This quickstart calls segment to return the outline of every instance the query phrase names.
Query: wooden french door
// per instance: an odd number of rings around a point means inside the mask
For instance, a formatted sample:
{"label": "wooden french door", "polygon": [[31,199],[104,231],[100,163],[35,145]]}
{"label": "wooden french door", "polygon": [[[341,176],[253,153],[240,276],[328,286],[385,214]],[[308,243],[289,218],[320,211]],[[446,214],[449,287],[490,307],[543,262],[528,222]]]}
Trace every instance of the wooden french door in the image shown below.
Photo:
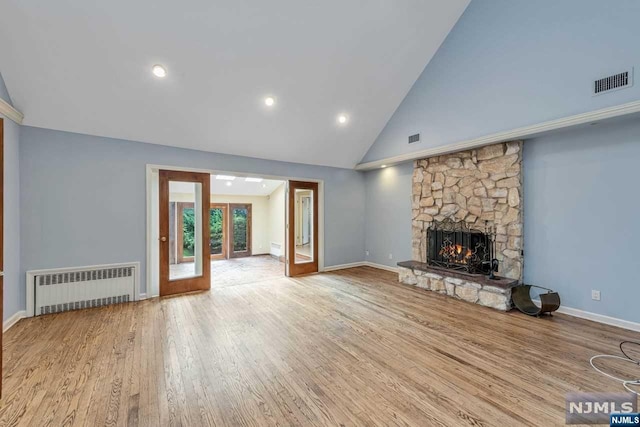
{"label": "wooden french door", "polygon": [[[4,269],[3,262],[3,219],[4,183],[3,179],[4,175],[4,143],[3,139],[4,123],[3,119],[0,117],[0,319],[3,319],[3,273]],[[3,333],[2,328],[0,328],[0,399],[2,396],[2,336]]]}
{"label": "wooden french door", "polygon": [[229,236],[227,223],[228,221],[228,205],[225,203],[211,203],[210,208],[210,234],[211,232],[210,256],[211,260],[218,260],[227,258]]}
{"label": "wooden french door", "polygon": [[[190,202],[177,202],[175,206],[176,210],[176,220],[175,249],[177,253],[177,263],[194,263],[195,261],[193,250],[185,247],[186,245],[186,241],[191,239],[186,238],[185,233],[194,234],[194,229],[192,219],[194,216],[194,203]],[[170,233],[173,233],[170,227]]]}
{"label": "wooden french door", "polygon": [[[210,210],[209,222],[210,232],[210,245],[209,252],[211,260],[226,259],[227,257],[228,234],[227,217],[227,204],[219,203],[210,203]],[[194,255],[185,245],[185,234],[193,233],[192,227],[189,219],[193,216],[194,208],[194,203],[190,202],[178,202],[175,204],[176,214],[176,228],[173,232],[170,226],[170,233],[175,234],[176,246],[176,255],[177,263],[190,263],[194,262]]]}
{"label": "wooden french door", "polygon": [[[160,279],[160,296],[210,289],[211,284],[210,253],[210,175],[205,173],[159,170],[159,199]],[[181,225],[190,231],[178,244],[182,245],[180,250],[186,251],[188,255],[193,256],[193,262],[177,263],[170,263],[176,257],[170,255],[176,246],[172,240],[170,222],[177,215],[170,215],[172,203],[170,193],[178,193],[192,200],[193,206],[189,214],[180,218],[189,223]],[[180,211],[180,216],[184,215],[184,211]]]}
{"label": "wooden french door", "polygon": [[293,276],[318,272],[318,183],[312,182],[289,181],[288,200],[287,237],[287,276]]}
{"label": "wooden french door", "polygon": [[[241,204],[211,203],[209,213],[208,221],[210,233],[210,243],[208,251],[211,260],[220,260],[240,257],[251,256],[251,204]],[[193,225],[194,203],[190,202],[176,202],[171,204],[172,209],[175,205],[176,226],[174,231],[170,225],[170,243],[175,242],[175,258],[177,264],[194,263],[194,254],[189,244],[192,240],[194,229]]]}
{"label": "wooden french door", "polygon": [[252,221],[251,204],[233,204],[229,203],[228,225],[229,247],[229,258],[247,257],[252,255],[251,243],[252,235],[251,225]]}

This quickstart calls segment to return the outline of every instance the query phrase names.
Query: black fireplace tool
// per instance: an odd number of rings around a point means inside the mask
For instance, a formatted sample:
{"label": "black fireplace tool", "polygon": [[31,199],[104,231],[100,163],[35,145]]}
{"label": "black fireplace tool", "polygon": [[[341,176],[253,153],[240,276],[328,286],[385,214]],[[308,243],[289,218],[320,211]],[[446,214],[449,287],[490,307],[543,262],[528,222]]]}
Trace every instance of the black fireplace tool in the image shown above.
{"label": "black fireplace tool", "polygon": [[491,260],[490,274],[489,274],[488,278],[492,280],[496,280],[500,279],[494,274],[497,270],[498,272],[499,265],[499,261],[495,258]]}

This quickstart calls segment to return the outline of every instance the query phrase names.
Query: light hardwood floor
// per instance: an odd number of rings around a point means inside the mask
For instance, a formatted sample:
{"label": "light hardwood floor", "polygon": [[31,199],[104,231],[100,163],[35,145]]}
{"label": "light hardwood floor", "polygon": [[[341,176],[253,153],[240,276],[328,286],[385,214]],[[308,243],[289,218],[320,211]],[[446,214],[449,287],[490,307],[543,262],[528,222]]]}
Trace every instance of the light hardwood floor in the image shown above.
{"label": "light hardwood floor", "polygon": [[346,425],[472,426],[564,425],[564,393],[572,391],[621,391],[621,386],[593,372],[587,363],[592,354],[616,352],[619,340],[638,339],[640,334],[564,316],[536,319],[513,313],[505,314],[397,283],[396,275],[368,267],[363,267],[294,279],[281,278],[216,289],[208,292],[21,320],[5,336],[4,396],[0,408],[0,425],[49,426],[74,425],[142,425],[146,426],[253,425]]}

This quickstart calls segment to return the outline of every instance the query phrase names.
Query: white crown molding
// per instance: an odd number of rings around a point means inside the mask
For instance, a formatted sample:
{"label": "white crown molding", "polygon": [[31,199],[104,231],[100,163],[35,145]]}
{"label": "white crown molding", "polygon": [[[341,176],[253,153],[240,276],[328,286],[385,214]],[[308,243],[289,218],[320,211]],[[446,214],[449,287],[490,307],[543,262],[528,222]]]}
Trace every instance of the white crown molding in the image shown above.
{"label": "white crown molding", "polygon": [[472,149],[495,143],[519,139],[551,131],[613,118],[640,112],[640,100],[628,103],[575,115],[496,133],[472,139],[395,156],[356,165],[355,170],[365,171],[379,168],[383,165],[390,166],[408,161]]}
{"label": "white crown molding", "polygon": [[3,332],[5,332],[8,330],[20,320],[27,317],[26,315],[26,311],[22,310],[17,312],[3,322]]}
{"label": "white crown molding", "polygon": [[7,102],[4,99],[0,98],[0,114],[13,121],[20,125],[23,123],[24,115]]}

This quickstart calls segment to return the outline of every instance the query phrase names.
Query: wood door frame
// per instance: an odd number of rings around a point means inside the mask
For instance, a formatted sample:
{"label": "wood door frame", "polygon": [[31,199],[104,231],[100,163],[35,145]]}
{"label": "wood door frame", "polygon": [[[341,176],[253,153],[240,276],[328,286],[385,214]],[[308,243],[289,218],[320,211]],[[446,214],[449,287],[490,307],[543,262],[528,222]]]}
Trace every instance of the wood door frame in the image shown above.
{"label": "wood door frame", "polygon": [[[205,173],[212,175],[233,175],[238,177],[257,176],[253,173],[220,169],[203,168],[157,163],[145,163],[146,189],[146,255],[145,259],[147,264],[146,285],[147,292],[144,297],[149,298],[159,295],[159,248],[160,243],[158,239],[159,194],[159,170],[168,170],[187,171]],[[325,182],[321,179],[309,179],[288,175],[281,175],[259,174],[264,179],[284,181],[285,185],[285,199],[283,203],[285,207],[285,213],[288,206],[286,195],[289,180],[300,180],[317,182],[319,187],[318,193],[319,197],[319,250],[318,254],[319,270],[324,270],[325,264]],[[284,237],[281,256],[285,256],[285,266],[287,266],[286,260],[287,246],[287,231],[286,227],[287,215],[285,223]]]}
{"label": "wood door frame", "polygon": [[[159,170],[159,233],[160,239],[159,262],[159,292],[160,296],[210,289],[211,285],[211,271],[208,259],[205,254],[209,253],[210,229],[208,225],[208,218],[210,214],[210,174],[203,173],[168,170]],[[202,244],[203,264],[206,259],[201,276],[189,278],[170,280],[169,251],[169,205],[170,201],[169,194],[169,181],[186,182],[197,182],[202,184],[202,216],[203,220],[202,235]]]}
{"label": "wood door frame", "polygon": [[[290,181],[288,182],[287,201],[288,206],[287,229],[289,230],[286,242],[287,248],[287,275],[291,277],[304,274],[315,273],[319,271],[319,187],[318,182]],[[313,261],[302,263],[296,263],[296,231],[297,225],[295,221],[296,211],[296,189],[309,190],[313,190],[313,231],[312,235],[313,245]]]}
{"label": "wood door frame", "polygon": [[[229,246],[228,257],[233,258],[248,257],[252,255],[252,203],[228,203],[228,232]],[[234,237],[233,226],[233,208],[247,209],[247,251],[235,252],[233,246]]]}
{"label": "wood door frame", "polygon": [[[4,272],[4,193],[4,119],[0,117],[0,271]],[[3,339],[3,330],[0,330],[0,399],[2,396],[2,380],[3,366],[2,362],[3,358],[2,347]],[[3,275],[0,275],[0,318],[3,318],[3,306],[4,292]]]}
{"label": "wood door frame", "polygon": [[229,216],[228,215],[229,210],[228,203],[210,203],[210,209],[222,209],[223,213],[223,223],[222,228],[223,234],[222,249],[222,253],[218,255],[211,254],[210,257],[211,260],[222,260],[227,259],[228,253],[229,236],[228,229]]}

